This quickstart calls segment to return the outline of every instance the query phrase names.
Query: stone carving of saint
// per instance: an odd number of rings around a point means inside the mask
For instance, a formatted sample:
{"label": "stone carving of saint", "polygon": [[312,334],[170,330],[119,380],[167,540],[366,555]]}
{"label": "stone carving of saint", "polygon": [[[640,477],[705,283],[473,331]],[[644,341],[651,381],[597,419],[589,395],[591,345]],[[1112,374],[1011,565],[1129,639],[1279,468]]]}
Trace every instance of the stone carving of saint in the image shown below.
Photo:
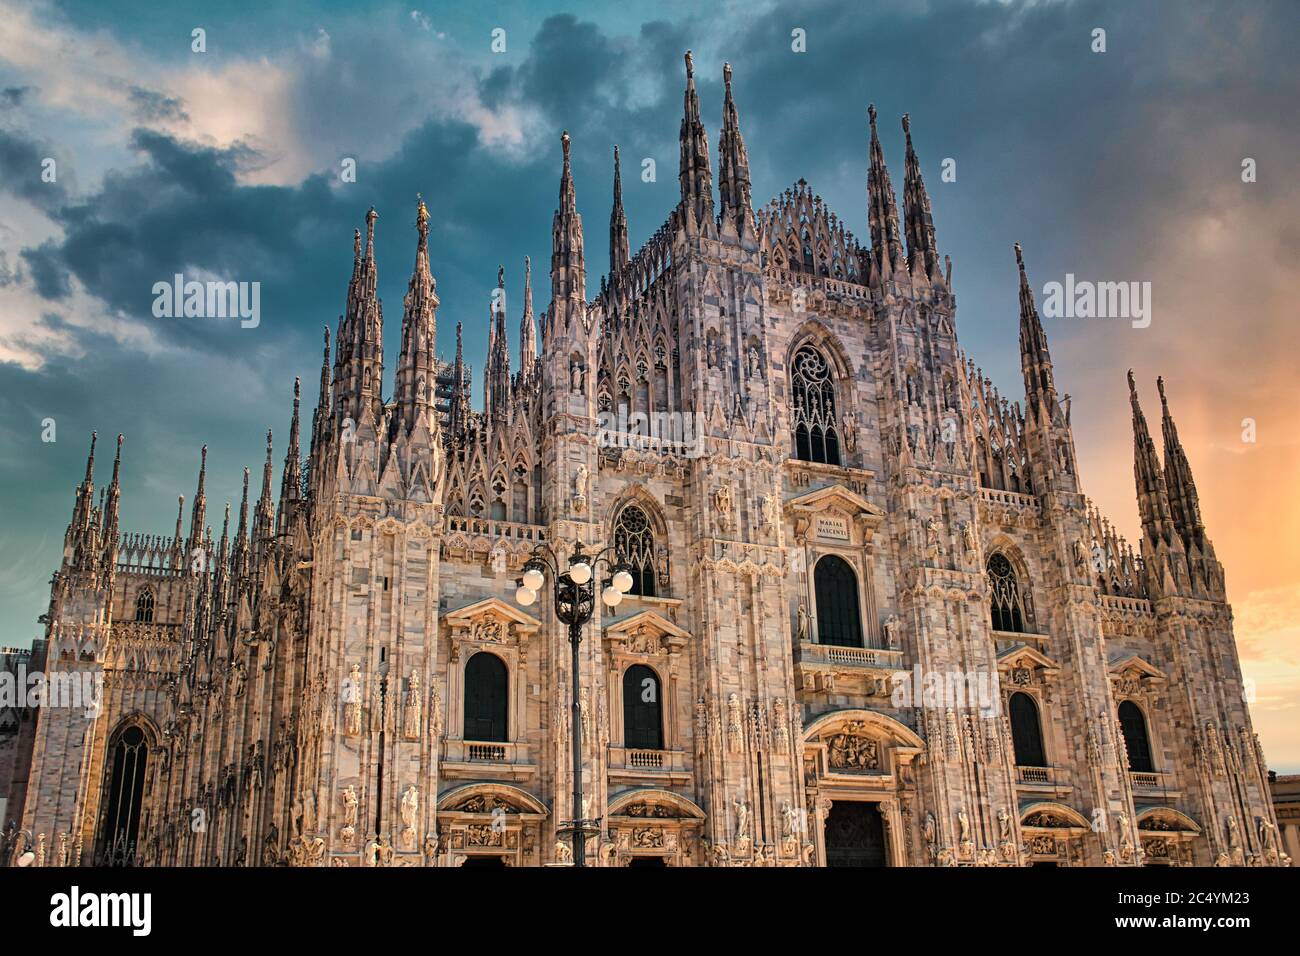
{"label": "stone carving of saint", "polygon": [[761,368],[759,352],[755,347],[751,345],[748,350],[748,377],[753,378],[757,378],[761,377]]}
{"label": "stone carving of saint", "polygon": [[351,665],[350,676],[344,681],[342,690],[345,707],[345,733],[350,736],[357,736],[361,733],[362,715],[360,664],[355,663]]}
{"label": "stone carving of saint", "polygon": [[957,820],[959,828],[959,840],[964,843],[969,842],[970,838],[970,823],[969,818],[964,809],[957,810]]}
{"label": "stone carving of saint", "polygon": [[1227,817],[1227,830],[1229,847],[1235,850],[1240,846],[1240,837],[1238,824],[1234,816]]}
{"label": "stone carving of saint", "polygon": [[1007,809],[1004,807],[998,811],[998,818],[1000,838],[1004,841],[1011,839],[1011,820],[1010,815]]}
{"label": "stone carving of saint", "polygon": [[585,464],[580,464],[576,470],[574,481],[574,490],[572,500],[572,505],[575,512],[580,514],[584,512],[587,504],[587,493],[589,478],[589,470]]}
{"label": "stone carving of saint", "polygon": [[783,823],[783,837],[787,840],[792,840],[796,838],[801,828],[799,824],[800,818],[800,812],[788,802],[784,804],[782,811]]}
{"label": "stone carving of saint", "polygon": [[896,615],[890,614],[883,625],[885,644],[887,649],[895,650],[900,648],[899,630],[901,625]]}
{"label": "stone carving of saint", "polygon": [[404,717],[404,734],[406,738],[412,740],[419,739],[423,700],[421,690],[421,681],[418,673],[413,671],[411,675],[405,704]]}
{"label": "stone carving of saint", "polygon": [[402,795],[400,809],[400,813],[403,824],[402,838],[407,849],[412,850],[416,849],[417,838],[416,825],[419,807],[419,792],[417,787],[411,784]]}
{"label": "stone carving of saint", "polygon": [[717,368],[719,359],[719,349],[716,331],[710,330],[707,336],[707,360],[709,368]]}
{"label": "stone carving of saint", "polygon": [[774,530],[780,526],[781,518],[780,498],[775,494],[768,494],[763,497],[762,508],[764,519],[768,526]]}
{"label": "stone carving of saint", "polygon": [[571,388],[572,392],[579,392],[583,391],[584,383],[584,367],[579,361],[573,360],[570,368]]}
{"label": "stone carving of saint", "polygon": [[926,844],[933,850],[937,839],[936,821],[932,813],[927,812],[923,826],[923,830]]}
{"label": "stone carving of saint", "polygon": [[431,697],[429,723],[429,732],[431,737],[435,742],[441,739],[443,729],[443,723],[442,710],[440,696],[435,687]]}
{"label": "stone carving of saint", "polygon": [[749,831],[749,806],[742,800],[738,798],[733,801],[736,819],[735,842],[739,846],[747,839]]}
{"label": "stone carving of saint", "polygon": [[927,551],[933,554],[942,554],[942,548],[939,535],[939,523],[933,515],[927,518],[925,524]]}
{"label": "stone carving of saint", "polygon": [[351,845],[355,837],[359,800],[356,788],[350,785],[342,790],[341,794],[344,810],[344,819],[340,834],[344,845]]}
{"label": "stone carving of saint", "polygon": [[810,641],[810,620],[808,611],[805,605],[801,603],[798,607],[798,627],[797,636],[800,643]]}
{"label": "stone carving of saint", "polygon": [[962,536],[965,549],[969,555],[975,555],[978,550],[978,546],[973,526],[971,522],[965,522],[962,526]]}

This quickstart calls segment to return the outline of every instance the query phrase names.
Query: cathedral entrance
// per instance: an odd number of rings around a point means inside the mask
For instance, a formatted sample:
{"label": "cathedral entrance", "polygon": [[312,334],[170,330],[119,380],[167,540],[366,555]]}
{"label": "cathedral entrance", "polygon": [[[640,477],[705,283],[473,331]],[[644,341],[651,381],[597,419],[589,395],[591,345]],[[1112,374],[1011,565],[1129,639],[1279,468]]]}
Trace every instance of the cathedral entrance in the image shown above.
{"label": "cathedral entrance", "polygon": [[826,865],[830,867],[882,867],[888,865],[883,823],[876,803],[860,801],[834,801],[825,821],[824,838]]}
{"label": "cathedral entrance", "polygon": [[463,867],[470,867],[503,868],[507,866],[503,857],[498,855],[473,855],[467,857],[461,865]]}

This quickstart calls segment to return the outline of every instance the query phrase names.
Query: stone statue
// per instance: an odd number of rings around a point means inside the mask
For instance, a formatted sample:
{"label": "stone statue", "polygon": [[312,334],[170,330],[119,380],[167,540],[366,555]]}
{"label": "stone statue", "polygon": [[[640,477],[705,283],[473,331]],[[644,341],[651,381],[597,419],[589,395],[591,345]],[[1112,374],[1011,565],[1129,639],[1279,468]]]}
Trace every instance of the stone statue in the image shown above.
{"label": "stone statue", "polygon": [[568,865],[572,863],[572,850],[568,843],[561,841],[557,841],[555,845],[555,853],[557,862]]}
{"label": "stone statue", "polygon": [[749,806],[742,800],[738,798],[733,801],[736,819],[734,842],[738,849],[747,844],[749,831]]}
{"label": "stone statue", "polygon": [[797,634],[798,640],[802,643],[810,641],[810,623],[809,614],[805,605],[801,603],[798,607],[798,625]]}
{"label": "stone statue", "polygon": [[340,834],[342,842],[346,845],[351,845],[356,835],[356,827],[358,814],[359,800],[356,787],[351,785],[342,789],[341,796],[344,808],[344,819]]}
{"label": "stone statue", "polygon": [[412,740],[419,739],[422,714],[422,704],[421,681],[418,673],[413,671],[410,677],[404,712],[404,734],[406,738]]}
{"label": "stone statue", "polygon": [[429,721],[429,733],[433,741],[437,742],[441,738],[443,731],[443,720],[440,696],[435,687],[431,697]]}
{"label": "stone statue", "polygon": [[968,554],[972,555],[976,554],[978,550],[978,546],[973,526],[969,521],[962,524],[962,532],[964,547]]}
{"label": "stone statue", "polygon": [[579,361],[573,360],[570,369],[571,389],[574,392],[582,392],[584,388],[584,367]]}
{"label": "stone statue", "polygon": [[780,497],[775,494],[768,494],[763,497],[762,507],[762,511],[765,521],[771,529],[778,529],[781,523]]}
{"label": "stone statue", "polygon": [[584,512],[587,504],[587,493],[589,478],[589,470],[585,464],[580,464],[576,470],[574,481],[574,492],[572,498],[572,505],[575,512],[580,514]]}
{"label": "stone statue", "polygon": [[970,842],[970,823],[969,818],[964,809],[957,810],[957,819],[959,830],[959,838],[962,843]]}
{"label": "stone statue", "polygon": [[1011,836],[1011,818],[1007,809],[1004,807],[999,809],[997,817],[999,826],[999,832],[1000,838],[1004,841],[1010,840]]}
{"label": "stone statue", "polygon": [[891,613],[884,623],[883,628],[886,648],[896,650],[900,648],[899,630],[901,625],[896,615]]}
{"label": "stone statue", "polygon": [[757,348],[751,345],[748,350],[748,377],[753,378],[757,378],[761,377],[761,360]]}
{"label": "stone statue", "polygon": [[349,736],[358,736],[361,732],[362,720],[361,683],[360,666],[357,662],[351,665],[350,676],[344,681],[343,690],[343,696],[345,704],[345,733]]}

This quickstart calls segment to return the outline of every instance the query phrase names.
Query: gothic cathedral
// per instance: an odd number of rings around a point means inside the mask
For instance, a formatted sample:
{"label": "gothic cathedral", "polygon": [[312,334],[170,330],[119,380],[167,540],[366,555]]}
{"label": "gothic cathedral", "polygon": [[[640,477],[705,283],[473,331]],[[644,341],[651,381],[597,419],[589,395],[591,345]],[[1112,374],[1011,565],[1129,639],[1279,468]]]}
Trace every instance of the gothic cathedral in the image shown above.
{"label": "gothic cathedral", "polygon": [[[678,203],[643,249],[630,253],[616,148],[609,269],[591,300],[567,133],[552,233],[550,306],[535,314],[528,265],[514,371],[503,299],[492,301],[482,412],[471,408],[469,365],[436,357],[437,292],[427,249],[429,213],[420,203],[395,376],[387,398],[372,208],[356,238],[346,308],[325,348],[315,412],[302,422],[297,382],[277,497],[270,432],[258,496],[209,528],[205,447],[187,523],[182,499],[172,537],[120,530],[122,438],[107,489],[95,494],[93,440],[33,660],[49,669],[103,675],[99,713],[44,707],[31,722],[10,793],[10,851],[31,850],[43,865],[344,866],[570,865],[566,820],[590,819],[589,863],[602,866],[1285,865],[1240,670],[1222,569],[1202,521],[1192,472],[1160,384],[1162,457],[1129,375],[1141,544],[1127,545],[1082,492],[1070,421],[1019,246],[1021,402],[1004,399],[959,347],[951,265],[940,253],[907,117],[901,218],[871,109],[865,243],[801,180],[757,210],[728,66],[715,168],[687,53]],[[523,567],[542,544],[561,556],[610,548],[634,582],[617,608],[598,607],[580,645],[578,674],[549,589],[530,607],[514,599]],[[578,807],[570,784],[576,727],[585,788]]]}

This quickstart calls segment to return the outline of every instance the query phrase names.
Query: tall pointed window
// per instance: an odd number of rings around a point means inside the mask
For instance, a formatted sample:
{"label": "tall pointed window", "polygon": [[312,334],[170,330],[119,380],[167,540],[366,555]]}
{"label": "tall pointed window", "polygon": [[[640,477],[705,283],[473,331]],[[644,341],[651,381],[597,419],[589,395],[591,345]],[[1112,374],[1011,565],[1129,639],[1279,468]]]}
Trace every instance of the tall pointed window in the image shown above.
{"label": "tall pointed window", "polygon": [[139,837],[139,831],[148,757],[148,747],[143,729],[134,723],[119,732],[111,748],[112,766],[107,797],[106,829],[102,839],[103,864],[110,866],[132,866],[135,862]]}
{"label": "tall pointed window", "polygon": [[804,346],[797,351],[792,361],[792,416],[796,457],[801,460],[837,465],[841,463],[832,369],[823,356],[811,346]]}
{"label": "tall pointed window", "polygon": [[153,620],[155,601],[154,596],[152,591],[146,588],[139,592],[136,600],[135,611],[135,620],[138,622],[151,623]]}
{"label": "tall pointed window", "polygon": [[1131,701],[1125,700],[1119,705],[1118,714],[1128,756],[1130,770],[1139,773],[1153,773],[1154,769],[1145,717],[1140,707]]}
{"label": "tall pointed window", "polygon": [[1014,569],[1006,556],[996,552],[989,560],[987,570],[991,594],[992,627],[995,631],[1014,632],[1026,632],[1026,617],[1024,599]]}
{"label": "tall pointed window", "polygon": [[857,579],[852,567],[845,560],[833,555],[828,555],[818,560],[814,573],[817,608],[818,642],[822,644],[856,647],[864,646],[859,605]]}
{"label": "tall pointed window", "polygon": [[629,593],[645,596],[654,596],[656,592],[655,565],[655,542],[649,518],[641,508],[635,505],[628,505],[620,511],[614,527],[614,546],[617,559],[628,566],[634,582]]}
{"label": "tall pointed window", "polygon": [[1032,697],[1025,693],[1019,692],[1011,695],[1009,703],[1009,712],[1016,765],[1027,767],[1046,767],[1046,761],[1042,738],[1038,709]]}
{"label": "tall pointed window", "polygon": [[474,741],[507,742],[507,713],[508,675],[505,663],[496,655],[486,652],[478,652],[466,664],[464,686],[464,739]]}
{"label": "tall pointed window", "polygon": [[663,750],[662,715],[660,684],[654,671],[647,666],[638,664],[630,666],[623,675],[624,747],[634,749]]}

